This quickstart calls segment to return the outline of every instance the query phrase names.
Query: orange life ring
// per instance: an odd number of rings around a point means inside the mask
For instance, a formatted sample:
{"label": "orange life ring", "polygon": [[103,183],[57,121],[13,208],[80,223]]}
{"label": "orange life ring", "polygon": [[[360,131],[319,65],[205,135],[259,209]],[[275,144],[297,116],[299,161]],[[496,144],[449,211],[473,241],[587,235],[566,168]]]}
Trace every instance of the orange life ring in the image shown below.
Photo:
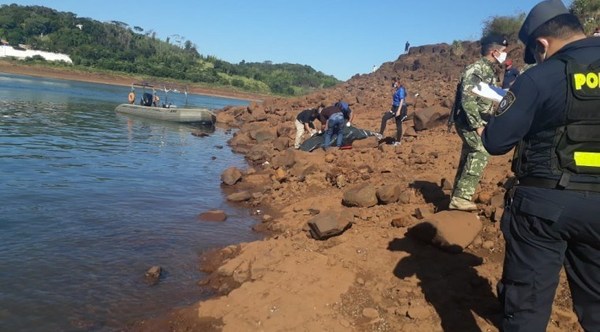
{"label": "orange life ring", "polygon": [[128,100],[130,104],[133,104],[135,101],[135,94],[134,92],[130,92],[128,96]]}

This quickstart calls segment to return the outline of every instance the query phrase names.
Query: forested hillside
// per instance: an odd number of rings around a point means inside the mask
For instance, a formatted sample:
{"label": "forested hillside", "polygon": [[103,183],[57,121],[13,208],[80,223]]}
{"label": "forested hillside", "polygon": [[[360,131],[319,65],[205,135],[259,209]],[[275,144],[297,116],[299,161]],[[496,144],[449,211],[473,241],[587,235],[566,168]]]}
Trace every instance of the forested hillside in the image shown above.
{"label": "forested hillside", "polygon": [[21,6],[12,4],[0,6],[0,37],[12,46],[27,45],[34,49],[68,54],[76,66],[188,81],[196,83],[200,82],[223,86],[232,86],[246,91],[290,95],[300,95],[315,89],[330,87],[340,82],[334,77],[315,70],[310,66],[295,64],[273,64],[269,61],[258,63],[242,62],[236,65],[219,59],[214,56],[201,55],[194,43],[175,34],[163,41],[156,37],[156,32],[136,26],[132,27],[126,23],[117,21],[101,22],[88,18],[82,18],[73,13],[63,12],[40,6]]}

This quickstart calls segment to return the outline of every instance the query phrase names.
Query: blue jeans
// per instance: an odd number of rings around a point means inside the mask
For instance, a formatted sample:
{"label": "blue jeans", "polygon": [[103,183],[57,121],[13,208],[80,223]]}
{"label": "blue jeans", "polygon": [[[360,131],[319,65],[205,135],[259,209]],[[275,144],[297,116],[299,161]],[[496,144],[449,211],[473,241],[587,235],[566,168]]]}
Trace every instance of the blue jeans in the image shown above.
{"label": "blue jeans", "polygon": [[337,147],[340,147],[342,144],[343,136],[341,133],[345,120],[342,113],[338,112],[333,114],[327,121],[327,126],[328,128],[325,134],[325,139],[324,143],[323,148],[327,148],[331,145],[331,141],[334,134],[337,135]]}

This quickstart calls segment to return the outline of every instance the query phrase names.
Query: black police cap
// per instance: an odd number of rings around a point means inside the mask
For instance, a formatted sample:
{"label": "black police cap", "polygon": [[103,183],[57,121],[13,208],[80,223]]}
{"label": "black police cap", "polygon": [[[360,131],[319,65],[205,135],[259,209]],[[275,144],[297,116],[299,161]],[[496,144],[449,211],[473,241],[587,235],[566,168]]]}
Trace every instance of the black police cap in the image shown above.
{"label": "black police cap", "polygon": [[531,35],[542,25],[552,19],[560,15],[569,14],[568,10],[564,5],[561,0],[545,0],[533,7],[527,16],[519,32],[519,39],[526,45],[524,59],[526,64],[532,64],[536,62],[532,52],[530,43],[534,41],[529,39],[531,39]]}
{"label": "black police cap", "polygon": [[506,38],[503,36],[495,34],[492,34],[482,38],[480,42],[482,46],[490,45],[491,44],[495,44],[504,46],[508,46],[508,42]]}

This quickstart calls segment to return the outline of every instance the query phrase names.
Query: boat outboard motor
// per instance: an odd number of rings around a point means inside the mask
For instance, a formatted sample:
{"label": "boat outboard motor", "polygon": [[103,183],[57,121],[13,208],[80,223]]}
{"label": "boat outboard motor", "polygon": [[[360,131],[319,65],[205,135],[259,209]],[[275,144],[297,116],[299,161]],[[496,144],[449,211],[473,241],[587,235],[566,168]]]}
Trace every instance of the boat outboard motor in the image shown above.
{"label": "boat outboard motor", "polygon": [[150,93],[144,93],[142,97],[141,104],[141,105],[146,106],[150,106],[152,105],[153,95]]}

